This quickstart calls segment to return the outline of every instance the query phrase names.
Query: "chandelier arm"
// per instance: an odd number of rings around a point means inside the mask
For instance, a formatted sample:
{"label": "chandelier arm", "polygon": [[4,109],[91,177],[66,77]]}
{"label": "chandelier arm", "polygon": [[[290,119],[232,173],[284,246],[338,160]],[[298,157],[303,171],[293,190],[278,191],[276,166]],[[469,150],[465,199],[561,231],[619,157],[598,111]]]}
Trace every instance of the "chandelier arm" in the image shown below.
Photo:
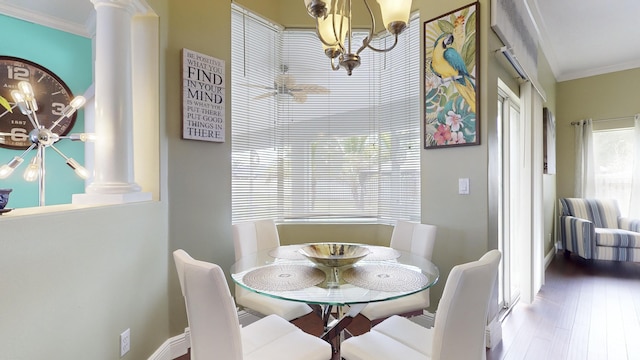
{"label": "chandelier arm", "polygon": [[62,152],[54,146],[53,145],[49,145],[50,149],[51,148],[62,157],[65,161],[69,161],[69,157],[68,157]]}
{"label": "chandelier arm", "polygon": [[368,47],[374,49],[369,45],[372,40],[373,36],[373,32],[375,28],[375,17],[371,8],[367,0],[363,0],[364,3],[367,9],[370,16],[371,24],[370,28],[368,30],[368,35],[363,39],[363,43],[359,49],[357,50],[356,54],[360,54],[364,49]]}
{"label": "chandelier arm", "polygon": [[332,70],[339,70],[340,68],[340,64],[338,60],[337,64],[334,64],[334,60],[337,60],[337,58],[331,58],[330,61],[331,66]]}
{"label": "chandelier arm", "polygon": [[367,47],[372,50],[378,52],[387,52],[393,49],[394,49],[398,42],[398,34],[395,34],[395,37],[393,45],[391,47],[384,49],[378,49],[368,44]]}
{"label": "chandelier arm", "polygon": [[26,154],[34,148],[35,148],[37,144],[36,143],[32,143],[19,157],[21,158],[25,158],[23,157],[27,155]]}
{"label": "chandelier arm", "polygon": [[37,129],[41,127],[41,126],[38,120],[37,115],[35,111],[32,111],[33,118],[33,122],[35,122],[35,129]]}
{"label": "chandelier arm", "polygon": [[32,118],[31,112],[27,112],[26,114],[31,123],[35,130],[39,128],[39,124],[37,120],[38,119],[33,117],[35,117],[35,113],[33,113],[34,115]]}
{"label": "chandelier arm", "polygon": [[66,117],[63,113],[49,128],[50,132],[51,131]]}

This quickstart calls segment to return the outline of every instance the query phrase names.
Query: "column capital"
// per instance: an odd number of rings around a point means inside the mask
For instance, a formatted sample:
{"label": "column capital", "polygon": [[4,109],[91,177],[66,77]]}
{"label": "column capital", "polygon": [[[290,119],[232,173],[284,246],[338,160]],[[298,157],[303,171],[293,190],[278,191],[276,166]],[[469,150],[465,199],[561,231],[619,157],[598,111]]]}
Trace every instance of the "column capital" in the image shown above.
{"label": "column capital", "polygon": [[96,9],[103,6],[114,7],[124,9],[133,14],[140,12],[142,13],[146,13],[148,7],[143,0],[91,0],[91,1]]}

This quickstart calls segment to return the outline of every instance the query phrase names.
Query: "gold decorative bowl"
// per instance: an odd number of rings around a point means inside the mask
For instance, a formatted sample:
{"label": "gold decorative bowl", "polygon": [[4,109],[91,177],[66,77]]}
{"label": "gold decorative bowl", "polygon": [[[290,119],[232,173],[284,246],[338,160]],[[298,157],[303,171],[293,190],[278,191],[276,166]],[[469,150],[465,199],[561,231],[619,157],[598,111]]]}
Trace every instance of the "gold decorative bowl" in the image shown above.
{"label": "gold decorative bowl", "polygon": [[355,264],[357,262],[362,259],[370,253],[369,249],[361,245],[345,243],[316,243],[304,246],[298,250],[300,253],[316,264],[329,267],[341,267]]}

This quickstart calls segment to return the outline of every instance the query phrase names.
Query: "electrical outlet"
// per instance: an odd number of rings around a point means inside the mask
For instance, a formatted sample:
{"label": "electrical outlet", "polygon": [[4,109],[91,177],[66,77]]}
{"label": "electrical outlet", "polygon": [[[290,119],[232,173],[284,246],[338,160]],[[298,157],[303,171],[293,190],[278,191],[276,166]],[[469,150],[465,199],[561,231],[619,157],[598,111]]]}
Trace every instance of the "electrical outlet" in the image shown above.
{"label": "electrical outlet", "polygon": [[129,352],[131,343],[130,334],[130,330],[129,328],[120,334],[120,355],[122,358],[125,354]]}

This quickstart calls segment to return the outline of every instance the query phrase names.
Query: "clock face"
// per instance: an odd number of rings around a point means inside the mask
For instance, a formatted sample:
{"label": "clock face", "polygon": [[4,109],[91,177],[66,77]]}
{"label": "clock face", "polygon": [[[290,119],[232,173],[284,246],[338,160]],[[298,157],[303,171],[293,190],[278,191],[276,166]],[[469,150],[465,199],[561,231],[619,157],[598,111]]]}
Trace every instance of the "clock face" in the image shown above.
{"label": "clock face", "polygon": [[[0,106],[0,134],[0,147],[15,149],[27,149],[32,143],[28,135],[34,128],[28,117],[22,114],[11,96],[11,90],[18,90],[18,82],[27,81],[31,84],[38,107],[36,112],[38,123],[48,129],[57,120],[62,116],[62,111],[72,100],[73,96],[67,85],[56,75],[44,67],[30,61],[14,57],[0,56],[0,96],[4,97],[13,108],[13,112],[9,112],[5,108]],[[65,118],[51,131],[61,136],[66,135],[74,125],[77,113],[75,113],[69,118]]]}

